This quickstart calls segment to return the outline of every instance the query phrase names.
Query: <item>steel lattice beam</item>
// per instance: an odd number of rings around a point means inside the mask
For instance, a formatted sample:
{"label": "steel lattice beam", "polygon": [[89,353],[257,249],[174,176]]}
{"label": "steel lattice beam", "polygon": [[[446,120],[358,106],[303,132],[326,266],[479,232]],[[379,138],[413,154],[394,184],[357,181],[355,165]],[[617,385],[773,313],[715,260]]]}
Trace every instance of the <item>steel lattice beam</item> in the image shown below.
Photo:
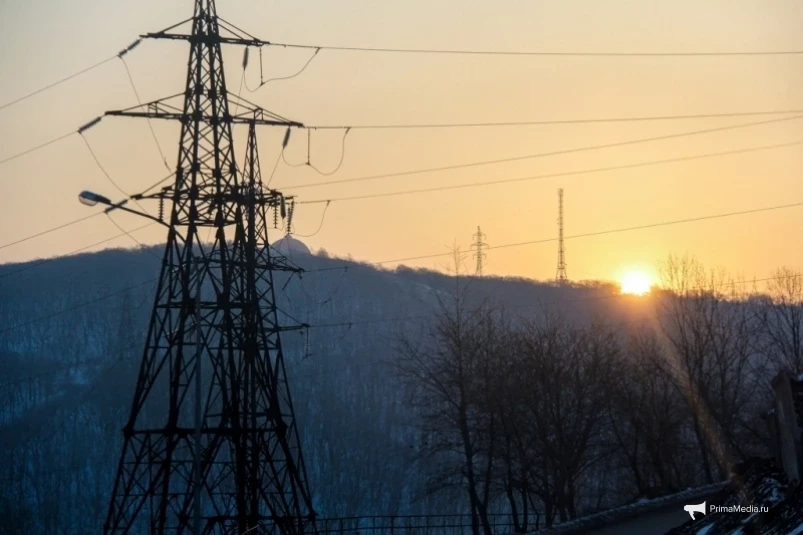
{"label": "steel lattice beam", "polygon": [[[159,102],[146,105],[144,111],[129,110],[110,114],[180,120],[182,128],[174,184],[151,197],[172,201],[168,233],[154,305],[130,414],[124,429],[124,443],[103,533],[191,533],[196,491],[200,492],[201,533],[297,534],[314,531],[314,513],[283,358],[280,332],[303,327],[279,325],[273,271],[300,272],[300,268],[270,250],[266,211],[283,202],[279,193],[262,188],[256,142],[256,125],[301,126],[257,108],[247,108],[250,117],[230,115],[218,23],[214,0],[195,0],[186,88],[180,110]],[[242,174],[236,164],[231,125],[249,123],[248,148]],[[191,407],[196,400],[202,407],[202,425],[195,431]],[[202,243],[199,231],[207,227],[215,234],[211,245]],[[191,386],[199,375],[203,379],[200,399]]]}

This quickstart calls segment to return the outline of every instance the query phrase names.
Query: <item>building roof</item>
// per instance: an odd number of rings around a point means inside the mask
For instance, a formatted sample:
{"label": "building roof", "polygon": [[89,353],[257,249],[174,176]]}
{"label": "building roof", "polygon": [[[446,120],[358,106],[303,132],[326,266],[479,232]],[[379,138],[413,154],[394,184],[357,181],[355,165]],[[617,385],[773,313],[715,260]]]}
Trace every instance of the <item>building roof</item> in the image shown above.
{"label": "building roof", "polygon": [[774,460],[753,458],[735,467],[732,482],[709,502],[709,512],[711,505],[730,507],[742,507],[742,511],[729,511],[711,512],[670,531],[665,535],[803,535],[803,491],[801,487],[793,488],[788,485],[784,472],[779,468]]}

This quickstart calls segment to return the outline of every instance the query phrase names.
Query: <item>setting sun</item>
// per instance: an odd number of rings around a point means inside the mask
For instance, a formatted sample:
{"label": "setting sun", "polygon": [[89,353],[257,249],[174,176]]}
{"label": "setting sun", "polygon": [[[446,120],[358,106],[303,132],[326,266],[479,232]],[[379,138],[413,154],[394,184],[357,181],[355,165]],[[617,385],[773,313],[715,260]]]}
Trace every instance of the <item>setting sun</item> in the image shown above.
{"label": "setting sun", "polygon": [[625,294],[642,295],[649,293],[652,283],[651,277],[646,273],[642,271],[629,271],[621,278],[621,292]]}

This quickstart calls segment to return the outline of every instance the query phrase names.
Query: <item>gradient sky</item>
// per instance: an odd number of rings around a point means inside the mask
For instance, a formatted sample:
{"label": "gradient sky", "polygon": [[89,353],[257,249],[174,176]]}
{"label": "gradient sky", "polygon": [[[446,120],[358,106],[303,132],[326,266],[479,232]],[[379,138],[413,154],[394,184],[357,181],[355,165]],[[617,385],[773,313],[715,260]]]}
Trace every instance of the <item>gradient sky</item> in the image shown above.
{"label": "gradient sky", "polygon": [[[750,57],[683,57],[621,58],[447,56],[323,51],[300,77],[267,85],[252,95],[243,87],[242,96],[282,115],[311,124],[458,123],[736,112],[803,108],[803,55]],[[803,3],[794,1],[692,0],[657,2],[638,0],[407,1],[403,2],[218,0],[219,15],[262,39],[297,43],[383,47],[493,50],[654,52],[803,49]],[[565,189],[565,233],[571,235],[802,201],[803,146],[633,169],[406,196],[332,203],[320,232],[305,241],[312,247],[370,262],[444,252],[455,242],[467,249],[478,224],[492,246],[556,237],[557,188]],[[116,53],[145,31],[156,31],[190,16],[191,0],[116,2],[105,0],[0,0],[0,105]],[[552,151],[761,120],[744,117],[628,123],[420,130],[354,130],[348,134],[344,163],[336,175],[324,178],[307,168],[292,169],[280,163],[272,185],[287,191],[306,183]],[[707,264],[722,266],[749,277],[766,277],[779,264],[803,268],[803,207],[772,212],[566,241],[568,273],[572,279],[617,278],[627,269],[651,266],[671,252],[693,254]],[[475,168],[297,190],[301,201],[572,171],[803,140],[803,119],[712,134]],[[91,213],[75,199],[82,188],[120,197],[93,162],[79,135],[0,167],[0,245]],[[0,159],[73,130],[106,111],[137,104],[120,60],[115,60],[90,73],[0,112]],[[113,179],[129,192],[140,191],[166,174],[144,121],[109,117],[86,135]],[[182,91],[186,65],[187,43],[146,41],[127,58],[141,96],[147,101]],[[0,251],[2,263],[65,254],[120,232],[103,216]],[[555,277],[556,243],[489,250],[486,272],[540,278]],[[307,50],[268,49],[264,55],[266,77],[293,74],[310,56]],[[313,163],[326,170],[338,164],[342,131],[317,131],[312,134]],[[262,167],[271,169],[284,131],[264,129],[260,143]],[[308,235],[319,226],[323,205],[300,206],[295,232]],[[154,123],[171,165],[175,165],[178,128],[172,124]],[[227,49],[229,91],[237,93],[241,78],[241,49]],[[306,159],[306,139],[294,136],[285,155],[291,163]],[[164,230],[154,226],[134,234],[144,243],[162,242]],[[250,86],[256,87],[260,72],[254,53],[247,75]],[[143,223],[121,213],[114,220],[129,230]],[[444,267],[446,258],[407,262],[420,267]],[[133,246],[125,236],[105,246]],[[244,154],[241,131],[237,153]]]}

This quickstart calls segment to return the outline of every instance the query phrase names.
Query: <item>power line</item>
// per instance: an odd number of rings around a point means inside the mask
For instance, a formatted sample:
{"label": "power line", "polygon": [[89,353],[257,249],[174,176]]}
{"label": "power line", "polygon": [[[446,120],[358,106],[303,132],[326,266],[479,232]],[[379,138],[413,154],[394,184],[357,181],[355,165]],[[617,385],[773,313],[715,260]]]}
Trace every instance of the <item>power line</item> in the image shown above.
{"label": "power line", "polygon": [[[169,172],[171,170],[163,150],[153,127],[152,120],[148,117],[147,122],[150,132],[164,165]],[[127,63],[122,55],[119,57],[124,66],[129,81],[139,105],[142,106],[142,101]]]}
{"label": "power line", "polygon": [[34,147],[15,154],[11,156],[4,159],[0,160],[0,165],[4,164],[41,149],[58,142],[76,133],[76,131],[73,131],[66,134],[59,136]]}
{"label": "power line", "polygon": [[41,93],[97,68],[117,58],[119,56],[115,55],[103,60],[91,66],[74,73],[57,81],[40,88],[14,100],[6,103],[0,106],[0,110],[10,107]]}
{"label": "power line", "polygon": [[0,250],[7,248],[50,233],[63,229],[70,226],[87,220],[102,214],[104,212],[97,212],[92,214],[46,230],[20,239],[13,242],[10,242],[0,246]]}
{"label": "power line", "polygon": [[[345,322],[314,324],[310,328],[352,327],[356,325],[362,325],[388,323],[421,319],[429,319],[437,317],[437,314],[423,314],[421,315],[414,315]],[[557,300],[545,303],[537,303],[505,307],[509,309],[518,309],[587,302],[629,297],[628,295],[620,293],[606,295],[565,300]],[[766,278],[725,282],[708,286],[699,286],[686,289],[685,292],[705,291],[716,288],[775,280],[779,277],[768,277]],[[629,320],[623,320],[616,322],[614,326],[660,319],[659,315],[655,314]],[[787,279],[803,277],[803,273],[782,277]]]}
{"label": "power line", "polygon": [[[789,204],[772,206],[768,207],[718,214],[702,216],[677,220],[661,222],[608,230],[565,236],[564,240],[627,232],[637,230],[709,220],[778,210],[803,206],[803,202]],[[448,252],[396,259],[379,262],[368,263],[367,265],[380,265],[384,264],[449,256],[454,253]],[[488,247],[488,249],[495,249],[515,247],[545,243],[558,241],[559,238],[550,238],[493,246]]]}
{"label": "power line", "polygon": [[296,237],[307,238],[313,237],[318,234],[321,230],[323,226],[330,203],[326,203],[326,204],[322,213],[320,222],[318,228],[313,233],[305,235],[293,233]]}
{"label": "power line", "polygon": [[538,180],[550,178],[574,176],[588,174],[621,170],[688,161],[768,150],[801,145],[803,141],[795,141],[787,143],[768,145],[710,153],[627,164],[594,168],[581,170],[513,178],[493,181],[485,181],[407,190],[322,199],[306,201],[298,201],[298,204],[307,204],[350,201],[434,192],[511,183]]}
{"label": "power line", "polygon": [[121,231],[136,244],[145,249],[147,253],[161,261],[162,259],[160,256],[154,253],[144,244],[135,238],[131,233],[132,232],[127,231],[115,221],[108,212],[105,212],[110,222]]}
{"label": "power line", "polygon": [[[650,224],[565,236],[564,239],[573,239],[625,232],[650,228],[702,221],[777,210],[803,206],[803,202],[725,213]],[[114,293],[101,296],[95,299],[75,305],[47,315],[36,318],[25,323],[16,325],[0,330],[0,334],[66,313],[76,310],[115,296],[119,295],[129,289],[139,287],[156,281],[160,277],[156,277]],[[406,261],[434,258],[452,255],[452,252],[441,253],[396,259],[370,263],[366,263],[364,267]],[[489,249],[497,249],[524,246],[557,241],[558,238],[542,239],[487,247]],[[306,272],[325,271],[345,268],[339,267]],[[359,264],[353,267],[362,267]]]}
{"label": "power line", "polygon": [[521,121],[465,123],[434,123],[400,124],[326,125],[315,125],[305,124],[306,128],[323,130],[324,129],[410,129],[443,128],[496,127],[554,125],[587,124],[632,122],[642,122],[672,120],[682,120],[720,118],[758,116],[789,114],[799,114],[803,112],[800,108],[791,110],[734,112],[695,114],[642,116],[599,118],[590,118],[568,119]]}
{"label": "power line", "polygon": [[141,43],[141,39],[137,39],[128,46],[116,54],[98,62],[88,67],[78,71],[63,78],[24,95],[10,102],[0,105],[0,110],[7,108],[57,86],[81,75],[91,71],[117,58],[121,59],[135,48]]}
{"label": "power line", "polygon": [[802,119],[803,115],[794,116],[744,123],[734,125],[704,129],[650,137],[633,139],[617,142],[579,147],[505,158],[426,168],[345,179],[289,186],[291,190],[322,186],[365,181],[411,175],[460,169],[478,166],[488,165],[561,155],[587,151],[604,149],[698,135],[751,127],[793,120]]}
{"label": "power line", "polygon": [[264,42],[265,45],[287,48],[332,50],[333,51],[372,52],[417,54],[502,56],[534,56],[557,57],[709,57],[732,56],[774,56],[797,55],[803,54],[803,50],[749,51],[700,51],[678,52],[601,52],[579,51],[575,52],[565,51],[498,51],[476,50],[438,49],[420,49],[330,45],[286,43],[276,42]]}
{"label": "power line", "polygon": [[85,144],[92,158],[99,169],[105,177],[125,198],[129,198],[131,196],[112,179],[110,175],[105,169],[99,160],[86,137],[81,133],[81,137]]}
{"label": "power line", "polygon": [[135,228],[130,231],[119,234],[69,252],[64,254],[47,258],[31,263],[25,264],[21,268],[5,273],[0,274],[0,279],[25,271],[49,262],[69,256],[106,243],[125,236],[130,236],[130,233],[138,231],[156,224],[155,222],[151,222],[136,228]]}
{"label": "power line", "polygon": [[35,318],[27,322],[10,326],[4,329],[0,330],[1,334],[45,320],[92,305],[99,302],[122,294],[132,289],[137,288],[156,281],[160,277],[155,277],[113,293],[100,296],[92,300],[80,303],[54,312],[46,315]]}
{"label": "power line", "polygon": [[[320,50],[321,49],[316,49],[299,71],[291,75],[270,78],[267,80],[263,80],[263,69],[262,48],[259,46],[260,76],[260,84],[253,90],[248,86],[247,78],[245,81],[245,86],[249,92],[253,93],[255,92],[265,85],[271,82],[288,80],[297,77],[303,73],[315,58]],[[244,61],[244,72],[247,66],[247,61]]]}
{"label": "power line", "polygon": [[76,133],[81,134],[98,124],[102,119],[102,117],[97,117],[74,131],[62,135],[52,139],[34,147],[15,154],[0,161],[0,165],[4,164],[41,149],[67,138]]}

